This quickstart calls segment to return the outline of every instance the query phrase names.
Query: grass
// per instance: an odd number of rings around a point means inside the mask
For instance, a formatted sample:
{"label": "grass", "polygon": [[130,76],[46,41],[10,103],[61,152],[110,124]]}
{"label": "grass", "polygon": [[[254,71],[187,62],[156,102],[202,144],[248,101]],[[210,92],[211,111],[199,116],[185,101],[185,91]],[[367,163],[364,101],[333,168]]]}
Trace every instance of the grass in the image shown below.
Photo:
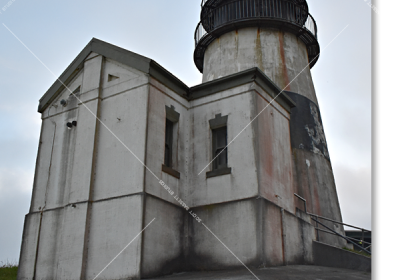
{"label": "grass", "polygon": [[17,278],[17,274],[18,268],[17,264],[11,263],[7,261],[6,263],[0,262],[0,279],[3,280],[16,280]]}
{"label": "grass", "polygon": [[361,255],[371,258],[371,257],[372,256],[367,253],[363,251],[360,251],[351,249],[344,247],[342,249],[355,253]]}

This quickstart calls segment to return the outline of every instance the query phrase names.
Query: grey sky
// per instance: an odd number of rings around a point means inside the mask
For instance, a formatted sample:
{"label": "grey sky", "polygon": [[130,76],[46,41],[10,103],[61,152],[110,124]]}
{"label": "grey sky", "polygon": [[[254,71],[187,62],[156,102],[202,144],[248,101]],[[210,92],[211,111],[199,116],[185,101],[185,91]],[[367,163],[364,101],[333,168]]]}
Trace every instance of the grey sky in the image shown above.
{"label": "grey sky", "polygon": [[[0,0],[0,20],[22,40],[56,75],[60,75],[91,39],[95,37],[153,59],[190,86],[201,83],[201,75],[193,64],[194,31],[199,20],[200,0],[173,0],[87,1],[31,1],[15,0],[5,11],[1,8],[7,4],[8,0]],[[364,0],[343,0],[331,1],[309,0],[310,12],[317,21],[319,42],[323,51],[312,73],[319,101],[337,186],[344,222],[371,229],[371,9]],[[0,24],[0,98],[0,227],[0,261],[18,261],[24,216],[29,208],[41,121],[37,109],[38,101],[56,79],[4,26]],[[347,25],[348,27],[332,43],[328,45]]]}

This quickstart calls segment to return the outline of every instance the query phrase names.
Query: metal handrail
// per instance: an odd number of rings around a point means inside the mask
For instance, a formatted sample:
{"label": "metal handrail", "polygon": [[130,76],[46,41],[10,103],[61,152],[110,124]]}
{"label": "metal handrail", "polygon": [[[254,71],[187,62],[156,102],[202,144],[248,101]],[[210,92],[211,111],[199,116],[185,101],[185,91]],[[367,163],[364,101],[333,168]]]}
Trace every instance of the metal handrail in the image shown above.
{"label": "metal handrail", "polygon": [[[358,242],[361,241],[363,245],[364,244],[371,245],[373,244],[366,241],[362,241],[359,239],[346,236],[347,238],[351,240],[358,241]],[[335,234],[329,231],[319,228],[315,228],[316,230],[317,231],[318,231],[330,234],[335,235]],[[368,246],[368,247],[364,249],[367,249],[372,246]]]}
{"label": "metal handrail", "polygon": [[[355,241],[360,241],[360,239],[349,237],[347,235],[347,239],[348,238]],[[364,243],[368,245],[372,245],[373,244],[366,241],[362,241],[363,245]]]}
{"label": "metal handrail", "polygon": [[198,43],[204,36],[208,34],[208,33],[204,28],[201,22],[199,22],[196,28],[195,35],[195,47],[197,47]]}
{"label": "metal handrail", "polygon": [[351,225],[341,222],[324,217],[311,213],[307,212],[307,209],[306,200],[297,194],[295,193],[294,195],[298,198],[304,202],[305,212],[310,215],[318,218],[319,219],[327,220],[328,221],[339,224],[353,228],[361,230],[365,232],[371,232],[373,231],[362,228]]}
{"label": "metal handrail", "polygon": [[319,216],[315,214],[311,213],[306,213],[309,214],[311,216],[313,216],[319,219],[320,219],[328,221],[339,224],[349,227],[353,228],[366,232],[371,232],[373,231],[362,228],[351,225],[341,222],[330,219],[325,217]]}
{"label": "metal handrail", "polygon": [[[352,241],[347,237],[346,237],[331,229],[317,220],[311,217],[312,220],[324,227],[330,231],[334,234],[344,239],[349,242],[358,247],[363,251],[371,255],[371,252],[367,250],[363,247],[362,247],[356,243]],[[368,249],[370,247],[369,245]]]}
{"label": "metal handrail", "polygon": [[[197,26],[195,34],[195,46],[209,33],[223,26],[248,19],[267,20],[276,20],[290,23],[308,31],[317,39],[317,26],[313,17],[301,6],[293,2],[286,0],[236,0],[224,4],[214,8],[207,14]],[[202,5],[206,2],[203,0]],[[205,23],[207,27],[203,27]]]}
{"label": "metal handrail", "polygon": [[[305,213],[309,215],[312,220],[316,223],[315,229],[317,233],[317,239],[319,242],[319,231],[339,236],[343,238],[347,241],[358,247],[362,250],[371,255],[371,252],[366,249],[370,248],[373,244],[365,241],[364,240],[364,232],[372,232],[372,231],[362,228],[351,225],[331,219],[314,214],[307,211],[307,205],[306,200],[302,197],[295,193],[294,195],[298,198],[304,202]],[[358,229],[362,231],[362,239],[358,239],[350,237],[345,237],[321,223],[321,222],[317,220],[320,219],[339,224],[353,228]],[[365,243],[371,245],[366,248],[362,247],[351,240],[360,241],[362,245],[363,244]],[[320,225],[324,227],[330,231],[328,231],[319,228],[318,225]]]}

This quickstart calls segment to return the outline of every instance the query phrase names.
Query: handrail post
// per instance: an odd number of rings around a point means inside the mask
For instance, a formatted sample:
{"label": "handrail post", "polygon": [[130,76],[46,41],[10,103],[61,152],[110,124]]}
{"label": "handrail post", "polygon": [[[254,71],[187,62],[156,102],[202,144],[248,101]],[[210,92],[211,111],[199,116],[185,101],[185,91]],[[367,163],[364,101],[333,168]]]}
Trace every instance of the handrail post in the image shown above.
{"label": "handrail post", "polygon": [[304,202],[304,209],[306,214],[308,214],[307,209],[307,207],[306,200],[300,196],[298,194],[294,193],[295,196]]}
{"label": "handrail post", "polygon": [[364,249],[364,229],[362,229],[362,240],[361,238],[362,242],[362,246]]}
{"label": "handrail post", "polygon": [[317,218],[316,216],[316,225],[317,237],[317,241],[320,241],[319,232],[319,231],[318,216]]}

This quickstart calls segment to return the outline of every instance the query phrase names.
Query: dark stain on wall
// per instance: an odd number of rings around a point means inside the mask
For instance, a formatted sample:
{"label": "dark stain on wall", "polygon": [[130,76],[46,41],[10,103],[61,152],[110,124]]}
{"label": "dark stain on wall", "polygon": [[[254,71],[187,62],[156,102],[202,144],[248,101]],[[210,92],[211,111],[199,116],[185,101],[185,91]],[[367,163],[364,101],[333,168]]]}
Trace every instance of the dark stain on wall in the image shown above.
{"label": "dark stain on wall", "polygon": [[316,104],[309,99],[301,95],[288,91],[284,92],[296,103],[296,107],[292,108],[291,113],[290,125],[291,143],[292,148],[299,149],[303,149],[325,157],[329,162],[330,159],[326,140],[319,108]]}

